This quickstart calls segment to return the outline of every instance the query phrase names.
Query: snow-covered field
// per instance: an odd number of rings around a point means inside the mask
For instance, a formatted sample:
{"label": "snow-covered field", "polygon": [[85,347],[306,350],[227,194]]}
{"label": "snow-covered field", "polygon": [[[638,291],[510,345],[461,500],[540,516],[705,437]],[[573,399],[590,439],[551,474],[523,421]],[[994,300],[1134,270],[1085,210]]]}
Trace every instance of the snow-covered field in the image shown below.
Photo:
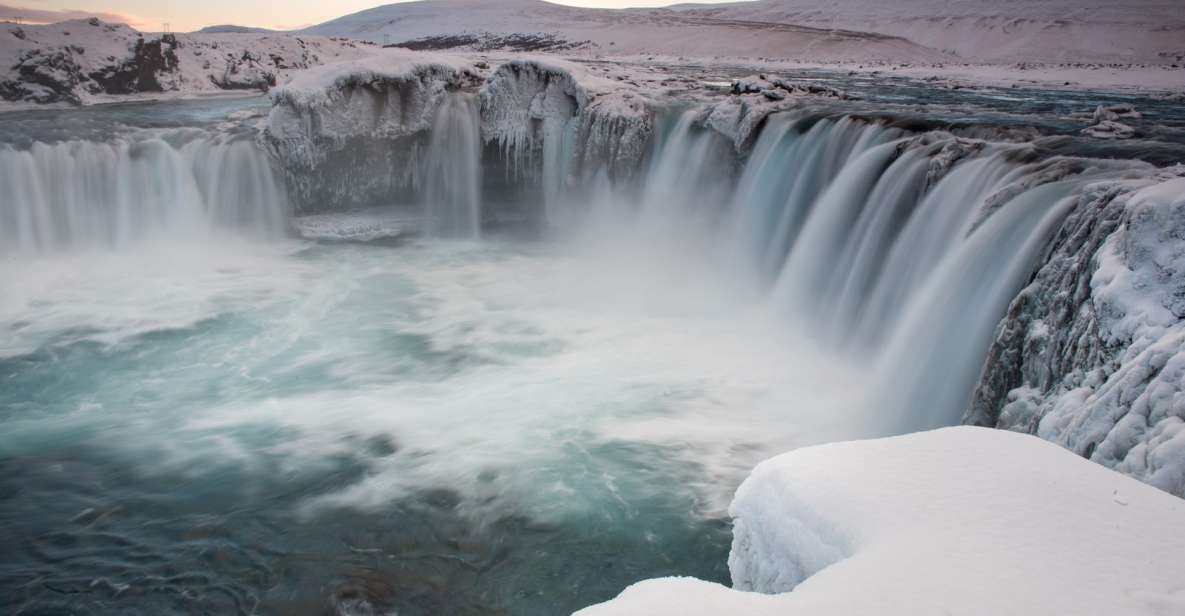
{"label": "snow-covered field", "polygon": [[631,586],[616,600],[578,612],[582,616],[652,615],[837,615],[868,614],[926,616],[930,615],[1071,614],[1085,616],[1185,613],[1185,538],[1179,527],[1185,516],[1185,501],[1088,462],[1038,438],[1001,431],[961,427],[873,441],[837,443],[798,450],[761,463],[739,490],[730,510],[735,522],[730,566],[734,589],[687,578],[656,579]]}
{"label": "snow-covered field", "polygon": [[1165,64],[1180,63],[1185,53],[1185,12],[1179,0],[983,0],[833,0],[825,3],[814,0],[760,0],[756,2],[736,2],[717,6],[685,5],[679,8],[681,13],[713,18],[796,24],[824,29],[847,29],[900,37],[967,61],[999,63],[1032,62],[1083,64],[1144,63]]}

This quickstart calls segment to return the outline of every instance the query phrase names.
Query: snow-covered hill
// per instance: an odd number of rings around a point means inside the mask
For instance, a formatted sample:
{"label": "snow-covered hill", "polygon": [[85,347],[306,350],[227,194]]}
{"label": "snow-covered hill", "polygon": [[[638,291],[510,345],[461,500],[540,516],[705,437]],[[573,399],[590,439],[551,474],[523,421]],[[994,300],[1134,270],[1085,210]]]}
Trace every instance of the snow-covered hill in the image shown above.
{"label": "snow-covered hill", "polygon": [[838,32],[785,24],[721,19],[670,11],[588,9],[553,4],[539,0],[427,0],[387,5],[349,15],[306,29],[307,34],[350,37],[386,44],[404,44],[417,49],[455,48],[577,52],[599,54],[658,54],[709,57],[749,57],[804,58],[833,61],[852,60],[923,61],[942,58],[939,53],[896,37],[858,32]]}
{"label": "snow-covered hill", "polygon": [[0,101],[31,103],[67,102],[76,104],[99,101],[110,95],[165,93],[185,94],[231,90],[264,90],[285,80],[291,72],[332,61],[355,58],[373,52],[375,47],[354,41],[286,35],[220,33],[216,34],[143,34],[124,24],[109,24],[94,18],[41,26],[0,24]]}
{"label": "snow-covered hill", "polygon": [[841,28],[898,36],[935,49],[957,53],[962,58],[977,61],[1008,62],[1173,63],[1185,55],[1185,5],[1179,0],[1010,0],[874,0],[763,0],[710,6],[690,4],[673,7],[670,12],[712,18],[788,23],[819,28]]}
{"label": "snow-covered hill", "polygon": [[352,37],[388,44],[410,43],[413,48],[469,48],[579,51],[602,54],[669,54],[708,57],[790,58],[812,61],[922,61],[939,59],[978,62],[1113,63],[1174,63],[1185,54],[1185,13],[1179,0],[1135,0],[1119,3],[1102,0],[905,0],[890,2],[875,0],[764,0],[713,5],[692,4],[660,9],[607,10],[562,6],[539,0],[427,0],[382,6],[348,15],[308,29],[306,33]]}

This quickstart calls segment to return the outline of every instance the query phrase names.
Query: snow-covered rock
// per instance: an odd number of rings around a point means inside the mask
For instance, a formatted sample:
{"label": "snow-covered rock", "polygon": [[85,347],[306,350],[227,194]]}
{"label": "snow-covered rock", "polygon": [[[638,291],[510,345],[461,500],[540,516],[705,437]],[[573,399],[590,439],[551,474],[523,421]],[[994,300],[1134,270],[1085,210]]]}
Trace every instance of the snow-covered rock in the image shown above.
{"label": "snow-covered rock", "polygon": [[1097,124],[1081,130],[1081,134],[1100,139],[1125,139],[1133,137],[1136,131],[1133,127],[1113,120],[1103,120]]}
{"label": "snow-covered rock", "polygon": [[581,65],[557,59],[525,58],[504,63],[494,71],[481,91],[482,136],[485,141],[496,145],[518,170],[541,173],[544,182],[557,183],[544,190],[557,190],[570,181],[590,178],[603,169],[611,179],[620,182],[630,181],[640,168],[653,128],[654,112],[648,100],[637,87],[593,74]]}
{"label": "snow-covered rock", "polygon": [[1098,124],[1107,121],[1115,121],[1121,118],[1139,119],[1143,116],[1130,104],[1107,106],[1099,105],[1095,110],[1091,116],[1094,123]]}
{"label": "snow-covered rock", "polygon": [[1185,502],[1092,463],[1032,436],[970,427],[959,427],[886,439],[830,444],[798,450],[761,463],[741,486],[729,511],[734,518],[734,540],[729,562],[734,589],[688,578],[654,579],[629,587],[615,600],[580,611],[581,616],[740,614],[763,616],[880,614],[927,615],[1072,614],[1079,616],[1176,614],[1185,610],[1185,534],[1179,533]]}
{"label": "snow-covered rock", "polygon": [[479,92],[481,140],[487,145],[486,180],[495,181],[505,166],[512,191],[539,189],[549,202],[597,175],[619,184],[632,181],[641,167],[652,131],[654,113],[645,94],[635,85],[595,75],[581,65],[561,60],[527,57],[505,62],[487,75],[488,65],[459,57],[387,48],[368,58],[311,69],[272,92],[274,105],[268,119],[266,141],[287,175],[299,209],[305,212],[346,209],[411,201],[419,188],[424,152],[437,108],[452,91]]}
{"label": "snow-covered rock", "polygon": [[416,185],[421,156],[435,112],[450,90],[475,89],[482,80],[477,68],[463,58],[390,49],[359,60],[326,65],[302,72],[287,84],[272,91],[273,108],[268,117],[265,140],[288,177],[290,189],[301,211],[347,209],[397,201]]}
{"label": "snow-covered rock", "polygon": [[1030,285],[1017,296],[999,327],[965,422],[1032,433],[1060,444],[1078,454],[1180,496],[1185,496],[1185,184],[1185,169],[1177,167],[1144,179],[1100,183],[1086,190],[1057,235],[1047,258]]}
{"label": "snow-covered rock", "polygon": [[42,26],[6,24],[0,25],[0,101],[29,103],[65,103],[80,104],[100,102],[113,95],[168,93],[186,94],[241,89],[265,90],[288,77],[294,71],[336,59],[357,57],[371,52],[373,47],[350,41],[276,34],[143,34],[123,24],[108,24],[94,18]]}

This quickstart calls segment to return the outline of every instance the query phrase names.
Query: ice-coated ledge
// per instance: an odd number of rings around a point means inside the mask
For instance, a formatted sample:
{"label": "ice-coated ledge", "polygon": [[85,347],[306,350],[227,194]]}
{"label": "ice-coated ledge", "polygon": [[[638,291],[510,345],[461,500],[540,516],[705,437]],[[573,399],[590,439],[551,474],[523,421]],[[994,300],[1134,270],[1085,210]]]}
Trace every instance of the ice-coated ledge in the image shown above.
{"label": "ice-coated ledge", "polygon": [[481,91],[483,141],[495,144],[519,167],[532,161],[540,161],[545,181],[570,181],[589,177],[603,169],[613,179],[624,179],[639,169],[652,133],[654,112],[650,102],[636,86],[596,75],[583,65],[554,58],[529,56],[501,64],[490,76]]}
{"label": "ice-coated ledge", "polygon": [[1185,276],[1185,170],[1179,167],[1124,181],[1100,183],[1088,188],[1061,227],[1045,261],[1030,285],[1015,298],[997,332],[965,422],[1037,434],[1092,460],[1135,477],[1178,496],[1185,496]]}
{"label": "ice-coated ledge", "polygon": [[349,209],[394,203],[411,192],[417,182],[422,152],[436,111],[450,91],[476,88],[482,78],[475,65],[459,57],[387,49],[362,59],[325,65],[304,71],[287,84],[272,91],[273,107],[268,117],[264,140],[284,171],[298,210],[304,212]]}
{"label": "ice-coated ledge", "polygon": [[375,55],[356,60],[329,64],[303,71],[286,84],[272,90],[273,112],[269,118],[268,129],[277,138],[313,136],[331,138],[346,138],[359,135],[396,137],[428,129],[434,105],[447,89],[473,85],[481,80],[476,68],[467,60],[454,56],[420,53],[397,49],[385,49]]}
{"label": "ice-coated ledge", "polygon": [[729,562],[735,589],[687,578],[649,580],[627,588],[617,599],[580,611],[580,616],[737,614],[764,615],[953,614],[994,616],[1001,614],[1149,615],[1185,612],[1185,536],[1179,528],[1185,517],[1185,501],[1095,464],[1036,437],[985,428],[959,427],[878,440],[838,443],[796,450],[761,463],[741,486],[729,511],[735,519],[734,540]]}

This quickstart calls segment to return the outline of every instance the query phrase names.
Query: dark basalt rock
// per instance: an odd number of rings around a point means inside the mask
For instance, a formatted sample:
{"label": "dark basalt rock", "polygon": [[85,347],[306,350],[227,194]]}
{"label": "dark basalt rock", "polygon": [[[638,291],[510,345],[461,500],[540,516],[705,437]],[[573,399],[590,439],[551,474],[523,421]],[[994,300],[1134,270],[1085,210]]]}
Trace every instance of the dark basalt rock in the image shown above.
{"label": "dark basalt rock", "polygon": [[153,40],[138,39],[133,50],[132,58],[87,75],[96,85],[90,89],[93,93],[116,94],[127,94],[145,92],[160,92],[164,90],[158,78],[158,74],[175,72],[178,68],[179,62],[175,50],[179,45],[175,36],[168,34]]}

